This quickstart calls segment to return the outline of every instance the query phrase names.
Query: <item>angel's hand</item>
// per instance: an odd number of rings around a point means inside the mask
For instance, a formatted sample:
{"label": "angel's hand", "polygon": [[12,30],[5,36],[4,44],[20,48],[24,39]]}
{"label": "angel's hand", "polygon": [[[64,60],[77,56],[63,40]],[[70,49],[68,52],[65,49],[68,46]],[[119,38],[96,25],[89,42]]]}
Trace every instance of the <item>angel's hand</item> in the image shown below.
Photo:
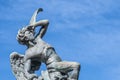
{"label": "angel's hand", "polygon": [[39,8],[38,11],[43,11],[43,9],[41,8]]}

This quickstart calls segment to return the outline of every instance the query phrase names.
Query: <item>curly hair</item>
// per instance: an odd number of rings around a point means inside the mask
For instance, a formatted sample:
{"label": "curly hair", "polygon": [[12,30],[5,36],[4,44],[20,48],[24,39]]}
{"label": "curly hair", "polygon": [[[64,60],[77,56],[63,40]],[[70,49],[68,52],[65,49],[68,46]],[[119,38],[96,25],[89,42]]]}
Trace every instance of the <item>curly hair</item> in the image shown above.
{"label": "curly hair", "polygon": [[[31,34],[34,35],[34,30],[29,28],[30,27],[24,27],[18,31],[17,37],[16,37],[18,42],[21,44],[25,45],[29,42],[31,37],[32,37],[34,36],[30,36]],[[26,37],[26,36],[26,32],[28,36],[29,33],[29,37],[30,38]]]}

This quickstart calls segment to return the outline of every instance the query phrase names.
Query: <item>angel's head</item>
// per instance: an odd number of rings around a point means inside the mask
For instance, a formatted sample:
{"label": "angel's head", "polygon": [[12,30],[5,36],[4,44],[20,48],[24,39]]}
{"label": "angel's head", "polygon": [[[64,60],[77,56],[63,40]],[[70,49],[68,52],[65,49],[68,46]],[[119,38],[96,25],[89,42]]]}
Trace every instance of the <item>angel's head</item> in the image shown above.
{"label": "angel's head", "polygon": [[34,30],[29,28],[28,26],[26,27],[24,27],[18,31],[17,38],[18,42],[21,44],[26,45],[29,41],[33,41],[34,39]]}

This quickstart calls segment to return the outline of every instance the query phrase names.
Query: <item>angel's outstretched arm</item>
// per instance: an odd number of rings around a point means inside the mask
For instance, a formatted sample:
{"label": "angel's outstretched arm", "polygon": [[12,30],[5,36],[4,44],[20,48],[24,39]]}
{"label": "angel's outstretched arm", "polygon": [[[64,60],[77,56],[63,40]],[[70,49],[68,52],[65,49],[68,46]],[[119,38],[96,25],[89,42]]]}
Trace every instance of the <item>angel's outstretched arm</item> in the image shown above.
{"label": "angel's outstretched arm", "polygon": [[49,22],[48,20],[41,20],[37,22],[36,21],[36,17],[38,13],[44,11],[42,10],[44,9],[40,8],[36,10],[33,15],[30,21],[30,26],[32,26],[33,31],[37,26],[41,26],[39,33],[36,35],[39,36],[41,39],[43,37],[47,30],[47,29]]}

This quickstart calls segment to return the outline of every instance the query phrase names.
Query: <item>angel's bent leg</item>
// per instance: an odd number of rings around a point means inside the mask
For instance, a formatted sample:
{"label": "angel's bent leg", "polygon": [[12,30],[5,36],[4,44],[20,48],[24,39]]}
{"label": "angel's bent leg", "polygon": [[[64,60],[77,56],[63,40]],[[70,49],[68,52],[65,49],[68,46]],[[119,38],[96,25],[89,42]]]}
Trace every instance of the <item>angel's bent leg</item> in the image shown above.
{"label": "angel's bent leg", "polygon": [[68,73],[69,75],[70,80],[78,80],[79,73],[80,69],[80,64],[76,62],[70,62],[65,61],[61,62],[56,62],[51,65],[51,69],[53,69],[53,68],[57,71],[62,72],[66,74]]}
{"label": "angel's bent leg", "polygon": [[24,65],[24,69],[26,73],[30,73],[31,65],[31,60],[30,59],[26,61],[25,61]]}

